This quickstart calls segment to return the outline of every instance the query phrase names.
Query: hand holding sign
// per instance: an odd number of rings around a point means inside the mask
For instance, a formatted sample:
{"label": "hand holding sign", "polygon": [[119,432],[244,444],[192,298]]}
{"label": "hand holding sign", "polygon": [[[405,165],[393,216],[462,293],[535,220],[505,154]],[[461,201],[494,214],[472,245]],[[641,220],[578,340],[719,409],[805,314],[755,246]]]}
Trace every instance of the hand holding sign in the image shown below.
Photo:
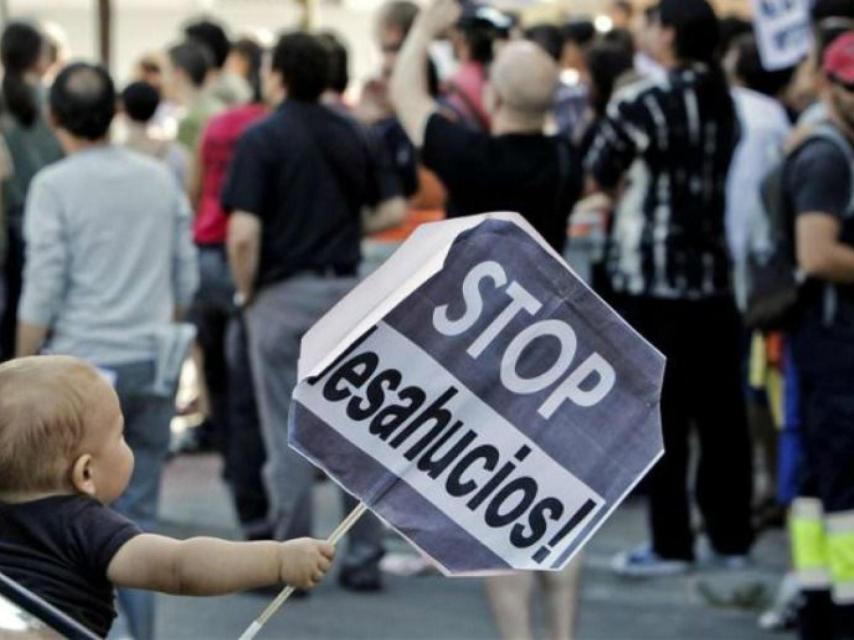
{"label": "hand holding sign", "polygon": [[298,384],[293,397],[289,432],[290,444],[441,565],[446,574],[562,568],[662,453],[658,404],[665,359],[580,281],[525,221],[515,214],[488,214],[423,226],[375,273],[322,318],[303,339]]}

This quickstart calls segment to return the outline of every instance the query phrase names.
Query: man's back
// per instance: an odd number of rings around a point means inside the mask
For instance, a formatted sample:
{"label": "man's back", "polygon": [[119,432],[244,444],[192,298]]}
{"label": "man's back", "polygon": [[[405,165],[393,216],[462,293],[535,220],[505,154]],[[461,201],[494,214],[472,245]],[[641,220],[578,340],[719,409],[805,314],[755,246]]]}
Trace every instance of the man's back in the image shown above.
{"label": "man's back", "polygon": [[175,260],[182,250],[178,245],[183,233],[189,234],[189,209],[173,177],[158,162],[123,148],[104,145],[78,152],[35,176],[25,218],[25,233],[29,246],[25,277],[25,292],[20,315],[28,321],[52,327],[50,350],[78,356],[100,364],[115,364],[153,359],[156,352],[155,336],[171,319],[176,299],[180,301],[191,287],[184,260]]}
{"label": "man's back", "polygon": [[319,104],[288,100],[271,115],[248,129],[239,142],[223,194],[224,209],[246,211],[259,217],[263,224],[258,283],[264,285],[280,281],[301,271],[336,266],[344,270],[355,269],[360,257],[359,246],[361,231],[360,214],[362,206],[375,205],[379,198],[379,189],[365,137],[352,121]]}
{"label": "man's back", "polygon": [[581,191],[582,170],[576,152],[565,140],[536,133],[495,136],[471,131],[439,114],[430,116],[425,134],[422,156],[426,166],[435,171],[449,191],[448,213],[451,217],[499,210],[519,212],[559,251],[566,241],[567,218]]}
{"label": "man's back", "polygon": [[609,263],[614,289],[633,294],[668,298],[701,297],[730,292],[730,267],[725,230],[725,189],[727,173],[738,138],[738,124],[731,98],[719,73],[701,64],[673,69],[662,79],[640,81],[621,89],[614,97],[585,161],[596,182],[605,189],[616,189],[624,176],[628,178],[617,206]]}

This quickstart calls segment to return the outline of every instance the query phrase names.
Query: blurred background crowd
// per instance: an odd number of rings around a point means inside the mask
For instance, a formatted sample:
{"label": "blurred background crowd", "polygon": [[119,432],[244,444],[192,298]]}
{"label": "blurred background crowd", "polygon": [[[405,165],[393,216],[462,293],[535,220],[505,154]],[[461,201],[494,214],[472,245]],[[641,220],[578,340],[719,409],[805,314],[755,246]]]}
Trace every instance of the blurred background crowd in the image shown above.
{"label": "blurred background crowd", "polygon": [[[789,527],[792,567],[762,625],[798,630],[802,638],[854,638],[854,1],[804,1],[808,46],[796,64],[780,67],[765,60],[746,3],[693,0],[569,2],[525,6],[392,0],[369,10],[328,5],[256,3],[241,13],[234,2],[170,24],[129,24],[121,3],[95,2],[84,28],[79,7],[5,1],[0,53],[3,74],[0,118],[2,358],[49,352],[77,355],[100,367],[118,389],[137,466],[129,490],[114,507],[148,529],[156,529],[161,478],[168,457],[215,451],[246,539],[285,539],[313,532],[311,494],[318,473],[286,446],[286,422],[301,336],[355,284],[381,264],[420,223],[493,210],[518,210],[593,288],[669,358],[661,407],[666,453],[637,491],[648,501],[648,541],[614,555],[610,568],[622,577],[663,579],[691,571],[748,569],[755,540],[767,529]],[[529,637],[531,592],[539,583],[546,594],[552,638],[571,637],[580,563],[560,574],[489,577],[485,587],[502,637]],[[385,554],[383,524],[368,516],[350,534],[337,579],[343,588],[358,592],[383,590],[383,572],[431,572],[429,558]],[[123,591],[117,637],[154,638],[155,602],[149,594]],[[767,276],[769,258],[798,277]]]}

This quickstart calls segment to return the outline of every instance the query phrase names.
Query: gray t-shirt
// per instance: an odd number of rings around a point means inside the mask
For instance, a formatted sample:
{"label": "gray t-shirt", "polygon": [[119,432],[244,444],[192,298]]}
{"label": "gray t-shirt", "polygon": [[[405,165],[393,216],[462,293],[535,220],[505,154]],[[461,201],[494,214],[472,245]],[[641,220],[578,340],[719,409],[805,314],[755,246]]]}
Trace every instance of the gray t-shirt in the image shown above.
{"label": "gray t-shirt", "polygon": [[189,205],[173,176],[157,161],[118,146],[104,145],[78,152],[38,173],[32,182],[25,212],[24,233],[27,245],[23,292],[18,314],[20,322],[51,328],[48,351],[79,357],[102,366],[155,360],[159,336],[171,323],[175,306],[187,306],[198,284],[196,253],[191,238],[191,217]]}

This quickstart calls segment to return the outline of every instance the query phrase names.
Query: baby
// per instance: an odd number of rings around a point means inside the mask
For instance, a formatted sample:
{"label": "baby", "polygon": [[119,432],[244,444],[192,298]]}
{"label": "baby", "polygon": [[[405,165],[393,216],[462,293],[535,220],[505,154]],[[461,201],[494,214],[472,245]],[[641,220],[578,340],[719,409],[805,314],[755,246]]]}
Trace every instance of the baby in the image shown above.
{"label": "baby", "polygon": [[126,489],[135,460],[123,436],[123,418],[116,393],[94,368],[72,357],[41,356],[19,359],[0,365],[0,570],[102,637],[107,634],[115,615],[113,588],[118,586],[186,595],[214,595],[285,583],[301,589],[313,588],[330,568],[335,548],[324,541],[304,538],[282,542],[235,542],[199,537],[182,541],[140,531],[132,522],[106,507]]}

